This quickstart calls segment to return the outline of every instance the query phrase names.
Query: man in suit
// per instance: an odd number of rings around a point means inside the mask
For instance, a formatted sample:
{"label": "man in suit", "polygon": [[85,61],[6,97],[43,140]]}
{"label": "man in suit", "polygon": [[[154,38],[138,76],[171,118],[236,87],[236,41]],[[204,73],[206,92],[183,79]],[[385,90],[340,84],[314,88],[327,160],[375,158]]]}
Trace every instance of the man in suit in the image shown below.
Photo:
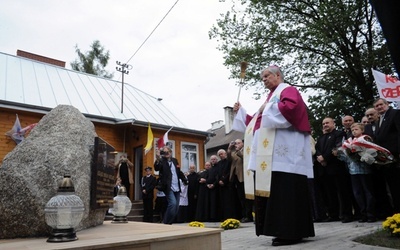
{"label": "man in suit", "polygon": [[372,138],[374,139],[376,127],[377,127],[377,123],[379,120],[379,115],[377,111],[372,107],[370,108],[368,108],[365,112],[365,118],[366,116],[368,120],[368,124],[365,125],[365,128],[364,133],[368,135]]}
{"label": "man in suit", "polygon": [[351,116],[349,115],[347,115],[343,117],[342,118],[343,131],[346,133],[346,139],[352,137],[351,126],[354,122],[354,118]]}
{"label": "man in suit", "polygon": [[[384,166],[380,166],[374,163],[372,166],[373,175],[372,173],[373,179],[373,188],[374,196],[376,199],[376,205],[375,203],[376,211],[376,216],[380,219],[384,219],[389,216],[393,215],[393,211],[392,206],[390,202],[390,198],[386,189],[386,182],[383,170]],[[365,115],[368,119],[369,124],[365,125],[364,133],[368,135],[375,141],[375,131],[377,130],[379,119],[379,114],[376,109],[372,107],[365,110]]]}
{"label": "man in suit", "polygon": [[185,186],[187,184],[187,180],[184,174],[181,170],[177,159],[172,157],[172,150],[168,146],[164,146],[161,150],[156,150],[156,160],[154,164],[155,171],[159,171],[159,177],[166,186],[166,190],[163,190],[166,196],[167,200],[167,209],[164,216],[163,223],[166,224],[172,224],[175,220],[179,210],[179,205],[180,195],[181,189],[179,179],[181,179]]}
{"label": "man in suit", "polygon": [[341,219],[343,223],[347,223],[353,221],[351,195],[351,190],[348,190],[349,185],[348,172],[344,163],[335,156],[334,151],[341,145],[343,140],[346,136],[345,132],[337,130],[333,119],[327,116],[322,123],[324,134],[317,140],[316,147],[316,159],[318,163],[316,166],[315,180],[320,188],[325,192],[326,201],[328,209],[328,219],[325,221],[337,221]]}
{"label": "man in suit", "polygon": [[236,192],[241,205],[240,214],[242,223],[251,222],[253,221],[252,208],[252,200],[248,200],[245,196],[244,181],[243,174],[244,176],[243,161],[243,148],[244,144],[242,139],[237,139],[229,145],[227,155],[228,159],[231,163],[230,176],[230,182],[232,183],[233,187]]}
{"label": "man in suit", "polygon": [[384,98],[380,98],[374,101],[373,105],[375,109],[379,114],[379,119],[377,122],[377,127],[375,131],[375,143],[389,150],[395,158],[394,162],[383,167],[382,167],[384,176],[390,192],[392,199],[394,213],[400,213],[400,168],[399,164],[400,142],[400,112],[390,107],[388,102]]}

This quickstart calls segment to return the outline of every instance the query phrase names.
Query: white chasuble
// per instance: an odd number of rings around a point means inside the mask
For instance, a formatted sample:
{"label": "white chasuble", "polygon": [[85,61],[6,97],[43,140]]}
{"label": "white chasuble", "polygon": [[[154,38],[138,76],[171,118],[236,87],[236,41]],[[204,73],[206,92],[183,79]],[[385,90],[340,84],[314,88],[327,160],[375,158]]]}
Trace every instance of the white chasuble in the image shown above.
{"label": "white chasuble", "polygon": [[[278,105],[281,93],[289,84],[280,83],[266,104],[262,114],[260,128],[254,131],[254,127],[259,114],[257,112],[251,121],[246,127],[245,123],[247,114],[244,108],[239,109],[233,123],[233,129],[239,131],[244,132],[244,177],[246,198],[251,198],[255,195],[259,196],[268,197],[270,193],[270,184],[272,171],[277,171],[305,175],[309,178],[313,178],[310,139],[310,134],[299,132],[286,120],[279,110]],[[256,171],[256,179],[254,183],[252,172]]]}
{"label": "white chasuble", "polygon": [[[275,136],[275,129],[261,126],[255,132],[254,129],[259,113],[257,112],[247,126],[245,124],[247,114],[245,109],[241,107],[235,117],[233,124],[233,129],[239,131],[244,132],[244,165],[243,169],[244,173],[245,193],[247,199],[254,199],[254,195],[268,197],[270,192],[270,183],[272,167],[272,159]],[[271,107],[273,103],[278,103],[281,91],[290,85],[285,84],[279,84],[265,106],[263,114]],[[256,171],[256,179],[254,184],[253,172]]]}
{"label": "white chasuble", "polygon": [[265,122],[262,120],[267,119],[265,115],[270,112],[273,105],[277,107],[277,103],[279,102],[281,93],[285,88],[289,86],[288,84],[279,84],[267,102],[263,111],[260,127],[257,131],[258,136],[257,140],[254,140],[256,148],[255,164],[254,164],[256,173],[255,186],[255,196],[269,197],[270,193],[270,189],[272,169],[273,156],[275,140],[276,129],[273,127],[265,126]]}

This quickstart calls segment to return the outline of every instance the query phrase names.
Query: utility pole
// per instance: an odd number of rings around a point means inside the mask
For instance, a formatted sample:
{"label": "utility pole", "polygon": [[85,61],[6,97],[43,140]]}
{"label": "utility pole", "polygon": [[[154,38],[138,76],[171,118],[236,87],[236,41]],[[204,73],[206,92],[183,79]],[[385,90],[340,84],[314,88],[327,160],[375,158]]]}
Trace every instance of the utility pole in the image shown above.
{"label": "utility pole", "polygon": [[122,73],[122,85],[121,102],[121,113],[123,113],[123,108],[124,90],[124,76],[125,74],[129,74],[129,70],[133,69],[132,68],[132,66],[128,64],[119,62],[120,61],[116,61],[116,63],[118,66],[117,65],[116,70]]}

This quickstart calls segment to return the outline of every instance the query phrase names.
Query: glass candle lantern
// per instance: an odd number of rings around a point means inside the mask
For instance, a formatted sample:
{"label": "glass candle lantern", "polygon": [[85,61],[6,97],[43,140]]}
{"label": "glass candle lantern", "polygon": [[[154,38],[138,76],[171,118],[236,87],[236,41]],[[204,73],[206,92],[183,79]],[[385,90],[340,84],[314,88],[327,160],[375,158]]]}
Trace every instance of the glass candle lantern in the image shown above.
{"label": "glass candle lantern", "polygon": [[64,177],[58,188],[57,195],[51,198],[48,202],[45,207],[45,218],[46,222],[52,229],[51,235],[46,242],[60,242],[73,241],[78,239],[76,235],[75,229],[78,225],[82,219],[84,210],[84,205],[82,200],[75,194],[75,190],[70,175],[64,175]]}
{"label": "glass candle lantern", "polygon": [[128,223],[127,216],[131,210],[132,204],[130,200],[127,196],[127,192],[125,186],[121,186],[118,191],[117,196],[114,197],[113,202],[113,208],[110,209],[110,211],[114,216],[112,223]]}

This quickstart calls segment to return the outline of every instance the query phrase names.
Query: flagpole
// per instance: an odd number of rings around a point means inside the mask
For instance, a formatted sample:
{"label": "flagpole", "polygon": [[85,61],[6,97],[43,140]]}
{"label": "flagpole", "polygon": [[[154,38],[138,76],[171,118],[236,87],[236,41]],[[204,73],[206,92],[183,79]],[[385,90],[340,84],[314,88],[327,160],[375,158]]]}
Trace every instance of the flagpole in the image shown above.
{"label": "flagpole", "polygon": [[241,69],[240,78],[239,89],[238,93],[237,102],[239,102],[240,95],[242,86],[243,86],[246,70],[246,69],[248,65],[249,64],[245,61],[242,61],[241,64]]}

